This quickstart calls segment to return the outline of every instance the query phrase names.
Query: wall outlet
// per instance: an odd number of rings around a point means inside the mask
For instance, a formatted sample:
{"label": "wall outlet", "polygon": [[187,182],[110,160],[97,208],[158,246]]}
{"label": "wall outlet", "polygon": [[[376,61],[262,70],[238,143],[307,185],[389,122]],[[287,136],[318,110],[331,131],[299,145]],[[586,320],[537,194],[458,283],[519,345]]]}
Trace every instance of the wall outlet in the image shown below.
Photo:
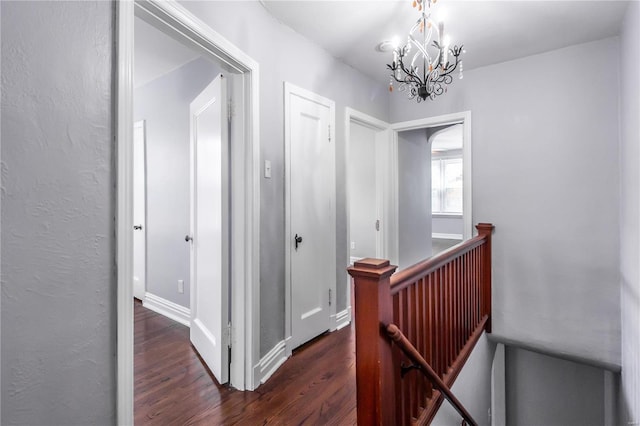
{"label": "wall outlet", "polygon": [[178,280],[178,292],[182,294],[183,292],[184,294],[184,280]]}

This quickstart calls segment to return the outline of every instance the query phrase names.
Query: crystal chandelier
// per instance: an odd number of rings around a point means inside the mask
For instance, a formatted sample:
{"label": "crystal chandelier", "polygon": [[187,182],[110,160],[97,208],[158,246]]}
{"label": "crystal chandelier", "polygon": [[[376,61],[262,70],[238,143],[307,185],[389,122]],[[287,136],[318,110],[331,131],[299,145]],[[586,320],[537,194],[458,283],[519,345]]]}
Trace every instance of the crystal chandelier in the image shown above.
{"label": "crystal chandelier", "polygon": [[[394,80],[399,83],[399,91],[407,91],[410,99],[415,99],[420,102],[428,98],[432,100],[447,91],[446,85],[451,84],[453,80],[453,72],[459,68],[459,78],[462,79],[462,61],[459,56],[464,52],[462,45],[449,47],[449,37],[444,35],[444,22],[435,23],[432,18],[432,6],[438,0],[413,0],[413,7],[418,9],[420,16],[409,32],[406,44],[395,46],[393,53],[393,63],[386,66],[391,70],[389,90],[393,92],[393,84]],[[412,48],[415,51],[411,57]]]}

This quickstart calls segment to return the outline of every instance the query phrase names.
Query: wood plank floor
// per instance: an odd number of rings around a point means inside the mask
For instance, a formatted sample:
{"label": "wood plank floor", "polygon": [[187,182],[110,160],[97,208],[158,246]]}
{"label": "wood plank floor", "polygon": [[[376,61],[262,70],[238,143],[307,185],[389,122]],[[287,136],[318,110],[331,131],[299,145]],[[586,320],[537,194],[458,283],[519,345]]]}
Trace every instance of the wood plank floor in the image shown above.
{"label": "wood plank floor", "polygon": [[135,424],[180,425],[192,424],[211,425],[351,425],[356,423],[355,351],[354,333],[351,327],[325,335],[299,348],[269,380],[253,392],[243,392],[219,385],[202,363],[189,341],[189,328],[145,308],[136,300],[134,309],[135,317],[135,356]]}

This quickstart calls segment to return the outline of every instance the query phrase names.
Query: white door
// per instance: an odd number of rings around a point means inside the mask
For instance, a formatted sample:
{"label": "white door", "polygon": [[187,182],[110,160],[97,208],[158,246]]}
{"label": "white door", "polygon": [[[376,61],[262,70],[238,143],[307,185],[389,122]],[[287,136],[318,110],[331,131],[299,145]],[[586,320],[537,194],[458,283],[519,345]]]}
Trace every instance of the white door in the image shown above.
{"label": "white door", "polygon": [[229,304],[228,296],[229,280],[228,261],[229,231],[228,208],[228,131],[226,78],[220,75],[207,86],[190,105],[191,147],[191,235],[186,237],[191,239],[191,317],[190,340],[220,384],[227,383],[229,372],[228,344]]}
{"label": "white door", "polygon": [[288,227],[291,304],[291,348],[297,347],[331,328],[332,299],[331,290],[335,295],[336,263],[335,247],[336,241],[335,218],[335,142],[332,135],[334,112],[333,102],[301,90],[287,92],[288,102],[288,113],[286,118],[289,172],[287,178],[289,193],[288,211],[289,215]]}
{"label": "white door", "polygon": [[134,123],[133,172],[133,219],[134,223],[133,234],[133,294],[135,298],[144,301],[146,288],[146,186],[145,178],[146,174],[145,153],[146,138],[145,133],[145,125],[144,121],[139,121]]}
{"label": "white door", "polygon": [[349,150],[349,161],[347,167],[347,176],[349,200],[349,250],[351,261],[367,257],[382,258],[381,236],[382,216],[382,195],[380,174],[377,168],[377,158],[380,154],[381,135],[386,135],[383,131],[352,121],[350,125]]}

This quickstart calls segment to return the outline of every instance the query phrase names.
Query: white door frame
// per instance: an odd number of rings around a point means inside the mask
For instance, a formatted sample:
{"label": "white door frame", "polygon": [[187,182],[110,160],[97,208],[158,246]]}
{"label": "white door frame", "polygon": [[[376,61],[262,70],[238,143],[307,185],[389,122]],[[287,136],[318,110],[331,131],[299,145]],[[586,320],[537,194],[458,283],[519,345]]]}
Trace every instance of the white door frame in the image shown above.
{"label": "white door frame", "polygon": [[259,94],[258,63],[204,23],[175,1],[143,0],[119,0],[117,4],[117,117],[116,125],[117,147],[117,247],[117,423],[122,425],[133,424],[133,299],[131,282],[133,257],[133,240],[131,231],[133,224],[133,59],[134,14],[162,31],[199,50],[202,54],[220,62],[228,72],[241,75],[235,81],[244,95],[238,99],[234,123],[240,123],[231,144],[232,184],[231,208],[235,226],[231,231],[231,248],[232,338],[233,346],[230,376],[232,385],[240,390],[256,388],[253,382],[253,365],[259,358],[259,218],[260,195]]}
{"label": "white door frame", "polygon": [[[394,234],[394,225],[398,221],[393,217],[395,209],[388,208],[394,204],[391,198],[396,194],[392,188],[390,176],[391,165],[393,161],[390,143],[385,143],[383,152],[376,151],[376,164],[381,167],[376,167],[377,195],[379,218],[381,225],[380,231],[376,237],[376,247],[380,251],[379,258],[390,259],[390,254],[394,251],[391,245],[394,239],[388,237]],[[348,169],[351,162],[351,125],[355,123],[373,129],[376,133],[376,140],[380,138],[388,142],[390,138],[390,124],[347,106],[345,110],[345,119],[344,123],[345,133],[345,150],[346,165]],[[351,209],[348,170],[345,174],[346,214],[347,243],[350,244],[351,238],[350,219]],[[351,317],[351,280],[349,276],[346,291],[346,306]],[[346,264],[349,265],[351,261],[350,250],[348,245]]]}
{"label": "white door frame", "polygon": [[[454,124],[463,124],[463,240],[469,239],[473,236],[472,217],[472,155],[471,132],[471,111],[465,111],[463,112],[455,113],[422,119],[395,123],[390,126],[393,131],[392,140],[392,149],[395,153],[396,161],[392,163],[394,168],[393,173],[395,177],[395,190],[398,190],[397,184],[398,180],[397,154],[398,146],[398,132]],[[396,221],[398,217],[398,205],[396,196],[394,205]],[[397,232],[394,239],[397,248]]]}
{"label": "white door frame", "polygon": [[[284,119],[285,151],[285,356],[289,357],[294,349],[291,345],[292,339],[292,305],[291,260],[291,249],[293,236],[290,228],[291,220],[291,138],[289,126],[290,98],[292,94],[302,97],[326,106],[330,109],[330,130],[329,135],[335,148],[335,105],[333,101],[307,90],[296,86],[288,82],[284,82]],[[327,266],[333,270],[332,276],[336,277],[336,190],[334,181],[332,196],[334,209],[331,217],[327,218],[328,227],[333,233],[333,243],[332,264]],[[329,284],[332,299],[329,311],[330,317],[331,330],[336,330],[336,282],[334,278]],[[335,155],[333,171],[327,171],[335,176]]]}

